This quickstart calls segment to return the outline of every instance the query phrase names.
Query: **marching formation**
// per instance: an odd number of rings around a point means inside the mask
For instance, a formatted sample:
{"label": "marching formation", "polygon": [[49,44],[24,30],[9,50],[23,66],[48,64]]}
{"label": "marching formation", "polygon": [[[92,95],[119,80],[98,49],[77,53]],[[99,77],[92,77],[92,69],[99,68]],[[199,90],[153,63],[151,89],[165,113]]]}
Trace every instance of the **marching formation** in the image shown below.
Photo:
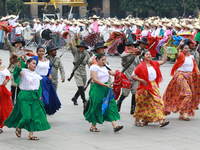
{"label": "marching formation", "polygon": [[[10,63],[8,68],[1,67],[2,59],[0,59],[0,134],[4,125],[10,128],[16,128],[15,133],[20,139],[23,128],[29,131],[29,140],[40,140],[34,136],[32,132],[48,130],[52,127],[48,123],[46,115],[52,115],[61,109],[61,102],[57,94],[58,84],[58,71],[60,69],[61,81],[65,83],[65,72],[60,57],[56,57],[58,48],[62,48],[70,50],[74,59],[73,63],[74,67],[70,77],[66,80],[70,81],[73,77],[77,86],[77,90],[71,99],[74,105],[78,105],[78,98],[80,95],[83,103],[83,114],[86,120],[91,123],[90,132],[101,132],[97,127],[97,123],[101,124],[105,121],[111,122],[115,133],[123,129],[123,125],[117,125],[116,121],[120,119],[120,113],[123,100],[131,93],[131,102],[130,113],[135,119],[135,126],[140,127],[146,126],[150,123],[154,123],[158,122],[160,127],[164,127],[171,123],[165,119],[171,112],[175,113],[179,113],[179,119],[189,121],[191,116],[194,116],[200,102],[200,86],[199,62],[200,20],[195,18],[179,19],[174,18],[170,19],[155,17],[151,17],[147,19],[127,18],[119,20],[116,18],[106,18],[101,19],[95,15],[88,20],[68,20],[64,19],[56,20],[44,20],[42,24],[39,19],[34,19],[32,28],[29,22],[24,22],[22,26],[16,22],[19,16],[12,16],[1,18],[0,29],[0,41],[4,42],[10,54]],[[163,79],[160,69],[161,65],[165,64],[167,60],[176,61],[171,70],[171,74],[172,78],[162,97],[159,91],[159,85]],[[122,71],[116,70],[112,70],[109,63],[106,59],[106,55],[121,57]],[[25,48],[31,44],[37,46],[36,54],[32,51]],[[90,84],[89,96],[89,100],[86,100],[85,91]],[[7,83],[11,80],[11,93],[6,87]],[[87,79],[86,64],[90,71],[90,75]],[[113,82],[111,76],[115,77]]]}

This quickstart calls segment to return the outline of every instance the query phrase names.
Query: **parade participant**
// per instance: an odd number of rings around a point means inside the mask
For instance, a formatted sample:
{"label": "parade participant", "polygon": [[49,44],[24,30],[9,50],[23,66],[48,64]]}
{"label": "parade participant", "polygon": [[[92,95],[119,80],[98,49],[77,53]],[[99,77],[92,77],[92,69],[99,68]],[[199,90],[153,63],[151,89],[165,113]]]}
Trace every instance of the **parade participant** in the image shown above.
{"label": "parade participant", "polygon": [[181,34],[181,26],[180,25],[176,23],[177,24],[172,25],[174,26],[174,31],[173,29],[172,35],[177,35]]}
{"label": "parade participant", "polygon": [[11,92],[7,90],[6,86],[7,84],[10,80],[10,73],[8,69],[1,67],[2,63],[2,59],[0,57],[0,117],[1,115],[0,122],[0,135],[3,131],[2,129],[4,125],[3,122],[7,119],[11,112],[13,108],[12,102],[10,96],[11,98],[12,93]]}
{"label": "parade participant", "polygon": [[122,129],[124,127],[122,126],[117,126],[115,121],[120,119],[120,116],[118,112],[117,111],[117,107],[116,103],[114,99],[112,99],[109,106],[103,115],[102,114],[102,106],[103,102],[102,99],[106,97],[108,95],[110,88],[110,86],[108,82],[109,78],[109,74],[113,76],[115,75],[115,72],[111,71],[108,71],[108,70],[104,65],[106,61],[106,59],[105,54],[99,53],[101,54],[98,54],[96,59],[97,63],[96,65],[92,65],[90,68],[91,75],[94,82],[91,86],[90,88],[89,97],[89,108],[85,115],[85,119],[90,123],[92,123],[92,125],[90,129],[91,132],[99,132],[101,131],[97,129],[96,126],[97,123],[103,124],[104,121],[112,122],[111,123],[114,129],[114,132],[116,132]]}
{"label": "parade participant", "polygon": [[51,72],[52,78],[52,82],[56,91],[57,91],[58,83],[58,69],[60,70],[61,80],[63,82],[65,82],[65,73],[64,68],[60,59],[61,58],[56,57],[57,53],[57,49],[59,48],[55,47],[55,45],[51,44],[47,47],[47,54],[46,58],[49,60],[52,66],[52,70]]}
{"label": "parade participant", "polygon": [[172,26],[170,23],[165,25],[166,29],[166,30],[164,34],[164,38],[165,40],[169,38],[172,34],[171,30]]}
{"label": "parade participant", "polygon": [[[42,30],[42,26],[41,25],[40,20],[35,21],[37,22],[36,28],[35,31],[37,32]],[[35,40],[38,45],[42,44],[41,43],[41,38],[40,37],[36,37],[36,39]]]}
{"label": "parade participant", "polygon": [[15,32],[14,43],[15,41],[16,37],[21,36],[21,28],[19,23],[16,23],[15,26]]}
{"label": "parade participant", "polygon": [[[15,80],[16,81],[20,79],[19,84],[19,86],[21,90],[17,98],[17,101],[10,115],[5,121],[4,123],[7,127],[12,128],[16,128],[15,132],[17,137],[21,137],[22,128],[23,128],[29,131],[29,135],[28,140],[39,140],[39,138],[33,136],[33,132],[38,131],[42,131],[47,130],[51,128],[47,120],[43,102],[41,100],[42,91],[40,82],[43,78],[34,71],[36,66],[36,60],[35,60],[31,58],[27,61],[27,68],[22,68],[25,64],[22,65],[21,63],[24,63],[19,60],[14,72]],[[17,77],[20,76],[20,78]]]}
{"label": "parade participant", "polygon": [[162,24],[160,23],[158,23],[158,27],[160,30],[159,37],[164,37],[164,31],[162,27]]}
{"label": "parade participant", "polygon": [[[84,87],[85,85],[87,80],[86,69],[85,65],[88,64],[89,67],[89,60],[90,56],[89,55],[85,50],[89,48],[88,47],[84,41],[80,42],[80,44],[76,46],[79,49],[74,48],[72,41],[71,35],[69,32],[70,39],[69,46],[70,44],[70,49],[72,53],[74,58],[74,63],[73,61],[74,67],[73,71],[77,67],[78,67],[74,73],[74,77],[76,84],[78,88],[78,91],[76,93],[79,91],[79,93],[83,102],[85,108],[86,102]],[[74,105],[78,105],[76,97],[74,96],[72,99],[72,100],[74,103]]]}
{"label": "parade participant", "polygon": [[141,36],[141,31],[140,27],[143,25],[139,23],[135,23],[136,25],[136,32],[135,33],[137,40],[139,40]]}
{"label": "parade participant", "polygon": [[[159,66],[164,64],[167,60],[167,49],[168,48],[164,47],[164,52],[163,59],[160,61],[152,61],[151,58],[151,53],[148,51],[144,51],[142,54],[144,61],[136,68],[132,74],[131,78],[135,80],[140,82],[137,89],[136,96],[136,110],[133,117],[135,118],[135,125],[138,127],[143,127],[143,125],[148,125],[148,123],[155,122],[159,122],[161,128],[169,124],[169,121],[165,121],[165,116],[162,110],[164,109],[164,104],[159,91],[159,83],[162,82],[162,75]],[[139,122],[141,120],[143,123]]]}
{"label": "parade participant", "polygon": [[[37,62],[36,66],[35,71],[36,72],[42,77],[42,100],[44,104],[44,108],[45,108],[47,114],[50,115],[54,114],[61,106],[61,104],[58,97],[55,89],[53,85],[51,79],[52,81],[52,73],[51,75],[52,66],[50,62],[47,58],[44,57],[45,51],[45,50],[42,46],[38,46],[37,51],[37,56],[31,57],[37,61]],[[52,50],[52,47],[48,45],[47,50],[48,51]],[[58,48],[53,48],[56,49]]]}
{"label": "parade participant", "polygon": [[148,46],[149,44],[147,40],[147,38],[142,38],[139,42],[138,40],[139,46],[137,48],[142,52],[148,50],[146,48],[147,44]]}
{"label": "parade participant", "polygon": [[10,19],[8,21],[9,25],[12,25],[13,27],[12,31],[9,35],[9,40],[12,44],[14,42],[15,32],[15,23],[19,17],[19,13],[20,14],[19,12],[17,16],[13,15],[10,15],[9,17]]}
{"label": "parade participant", "polygon": [[[177,48],[177,52],[178,51],[175,55],[177,60],[173,67],[171,71],[171,76],[174,76],[173,77],[165,91],[163,97],[164,102],[165,106],[165,115],[169,115],[171,111],[172,112],[175,113],[180,112],[179,119],[188,121],[190,120],[189,116],[194,116],[195,114],[195,109],[198,108],[198,105],[200,101],[199,96],[197,91],[199,87],[198,76],[198,68],[193,56],[189,54],[190,50],[188,45],[186,43],[185,45],[185,40],[182,40]],[[180,47],[181,51],[179,52]]]}
{"label": "parade participant", "polygon": [[[16,50],[19,49],[19,51],[22,47],[23,45],[24,47],[25,43],[21,37],[19,35],[15,40],[15,41],[11,46],[11,44],[8,40],[7,36],[7,32],[5,32],[5,35],[4,40],[7,48],[10,54],[10,57],[14,55],[15,53],[16,55]],[[10,63],[9,67],[8,68],[9,72],[10,70],[11,76],[11,87],[12,97],[11,97],[13,105],[15,104],[15,101],[19,92],[20,92],[20,88],[19,87],[14,81],[13,77],[13,73],[14,69],[17,64],[18,63],[12,64]],[[28,58],[24,55],[22,55],[22,57],[24,60],[24,61]]]}
{"label": "parade participant", "polygon": [[128,67],[124,73],[128,78],[131,82],[131,87],[130,89],[122,88],[122,93],[118,101],[117,100],[118,111],[119,113],[121,109],[121,105],[123,101],[128,96],[131,91],[132,96],[131,103],[131,109],[130,114],[134,114],[135,110],[135,99],[136,89],[139,83],[131,78],[132,73],[135,69],[140,63],[139,57],[135,56],[132,49],[135,48],[135,44],[131,41],[128,41],[126,44],[126,45],[128,52],[123,52],[121,55],[123,69],[126,68],[129,63],[132,62],[130,66]]}
{"label": "parade participant", "polygon": [[142,32],[141,31],[141,36],[144,37],[146,37],[151,36],[151,32],[149,30],[147,22],[145,25],[144,23],[144,28]]}
{"label": "parade participant", "polygon": [[194,56],[195,61],[198,67],[199,65],[199,53],[196,49],[195,42],[190,40],[188,40],[187,45],[188,45],[190,50],[189,54]]}

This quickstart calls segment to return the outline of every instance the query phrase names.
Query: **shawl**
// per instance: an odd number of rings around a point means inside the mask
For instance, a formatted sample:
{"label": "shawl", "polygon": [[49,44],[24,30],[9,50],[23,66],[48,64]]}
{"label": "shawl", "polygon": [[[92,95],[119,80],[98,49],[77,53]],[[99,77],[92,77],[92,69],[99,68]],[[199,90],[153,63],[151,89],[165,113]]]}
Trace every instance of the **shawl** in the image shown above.
{"label": "shawl", "polygon": [[[140,78],[146,81],[147,83],[148,81],[148,86],[145,86],[140,82],[138,86],[137,90],[141,89],[145,89],[149,91],[150,92],[155,95],[154,91],[153,93],[153,88],[151,82],[149,80],[147,67],[145,61],[143,61],[134,71],[135,75]],[[150,60],[150,62],[151,66],[155,69],[157,76],[155,80],[159,88],[159,83],[162,82],[163,79],[162,76],[159,66],[159,63],[156,61],[154,61]]]}
{"label": "shawl", "polygon": [[[178,52],[180,53],[180,56],[177,60],[172,68],[171,73],[171,74],[169,75],[174,76],[174,74],[178,68],[182,66],[183,65],[185,61],[185,57],[183,53],[182,52]],[[199,72],[198,71],[198,68],[196,63],[194,59],[193,60],[194,67],[192,72],[195,73]],[[190,54],[187,54],[187,56],[190,56]]]}
{"label": "shawl", "polygon": [[110,88],[109,92],[107,96],[107,97],[102,100],[103,101],[102,106],[102,116],[104,114],[107,109],[108,108],[109,108],[111,100],[116,97],[115,96],[115,95],[112,88]]}
{"label": "shawl", "polygon": [[114,79],[113,88],[114,93],[116,97],[115,98],[116,101],[119,97],[121,90],[121,88],[125,88],[130,89],[131,87],[131,83],[129,79],[128,79],[126,75],[121,72],[117,70],[116,70]]}

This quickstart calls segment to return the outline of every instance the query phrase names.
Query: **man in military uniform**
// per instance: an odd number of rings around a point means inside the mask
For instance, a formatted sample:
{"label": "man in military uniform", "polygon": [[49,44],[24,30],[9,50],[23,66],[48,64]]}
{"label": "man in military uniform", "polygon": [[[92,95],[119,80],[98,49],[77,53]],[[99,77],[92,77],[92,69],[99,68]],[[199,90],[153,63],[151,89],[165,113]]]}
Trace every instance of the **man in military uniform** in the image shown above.
{"label": "man in military uniform", "polygon": [[[138,85],[138,81],[133,80],[131,77],[132,74],[135,69],[140,63],[139,57],[134,54],[132,50],[133,49],[135,44],[131,41],[129,41],[126,43],[127,49],[129,52],[130,53],[123,52],[121,55],[123,69],[127,68],[124,73],[128,78],[131,82],[131,88],[129,89],[122,88],[122,93],[118,101],[117,100],[118,112],[120,112],[122,101],[127,97],[131,91],[132,96],[131,105],[131,109],[130,114],[134,114],[135,110],[135,99],[136,89]],[[130,67],[129,65],[130,63]]]}
{"label": "man in military uniform", "polygon": [[196,49],[196,47],[194,43],[190,40],[189,39],[187,43],[190,49],[190,50],[189,54],[193,55],[196,63],[199,69],[200,69],[199,66],[199,53]]}
{"label": "man in military uniform", "polygon": [[48,56],[47,54],[46,58],[49,59],[50,62],[52,66],[51,76],[52,74],[52,82],[56,91],[57,91],[58,81],[58,68],[60,71],[61,77],[61,81],[64,82],[65,82],[65,73],[64,68],[60,59],[61,58],[56,57],[57,52],[58,48],[59,47],[54,46],[56,45],[51,44],[47,46],[47,52]]}
{"label": "man in military uniform", "polygon": [[86,63],[89,67],[89,61],[90,55],[84,50],[88,49],[88,47],[84,41],[80,42],[80,44],[76,46],[79,49],[74,48],[73,44],[72,46],[72,40],[71,35],[69,32],[70,39],[69,46],[70,44],[70,49],[72,53],[74,58],[74,63],[73,61],[74,66],[73,70],[75,70],[76,67],[78,67],[76,71],[74,73],[74,77],[76,84],[78,88],[78,90],[72,99],[72,100],[74,103],[74,105],[78,105],[77,100],[77,99],[80,93],[85,108],[86,103],[87,104],[85,96],[84,86],[85,86],[87,80],[86,71]]}
{"label": "man in military uniform", "polygon": [[[4,38],[6,46],[9,51],[10,55],[10,58],[15,55],[20,55],[23,61],[24,59],[24,62],[27,58],[23,53],[22,57],[19,53],[21,49],[21,47],[25,45],[25,42],[24,41],[20,36],[16,37],[15,41],[11,46],[11,44],[8,39],[7,34],[9,33],[5,32],[5,36]],[[12,100],[13,106],[15,102],[15,98],[16,99],[19,92],[20,92],[19,85],[18,85],[14,82],[13,73],[14,69],[17,64],[17,60],[15,64],[10,63],[8,69],[10,71],[11,75],[11,84]],[[16,52],[18,51],[16,51],[18,48],[19,52],[17,54]],[[16,60],[17,58],[19,56],[16,56]]]}
{"label": "man in military uniform", "polygon": [[[146,49],[147,44],[148,46],[149,44],[147,40],[147,38],[142,38],[139,42],[138,40],[139,46],[137,48],[142,52],[143,52],[148,49]],[[141,59],[142,59],[141,55],[140,58]]]}

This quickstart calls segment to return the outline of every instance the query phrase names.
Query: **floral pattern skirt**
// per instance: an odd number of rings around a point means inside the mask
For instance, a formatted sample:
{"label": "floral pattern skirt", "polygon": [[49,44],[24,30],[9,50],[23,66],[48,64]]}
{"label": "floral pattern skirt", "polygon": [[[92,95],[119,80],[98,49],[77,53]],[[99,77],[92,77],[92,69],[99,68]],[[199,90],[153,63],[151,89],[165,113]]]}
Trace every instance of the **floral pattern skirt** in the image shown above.
{"label": "floral pattern skirt", "polygon": [[164,103],[165,107],[165,115],[169,115],[171,111],[172,112],[175,113],[179,112],[181,114],[186,113],[190,116],[194,116],[195,114],[195,109],[197,108],[200,101],[200,78],[199,74],[195,74],[191,72],[177,72],[172,79],[169,84],[167,88],[164,93],[163,98]]}
{"label": "floral pattern skirt", "polygon": [[161,119],[165,119],[165,115],[163,113],[164,106],[163,101],[159,92],[158,86],[156,82],[155,81],[151,81],[152,86],[155,94],[150,93],[149,91],[145,89],[141,89],[137,90],[136,95],[136,110],[133,117],[139,120],[142,120],[142,122],[157,122]]}
{"label": "floral pattern skirt", "polygon": [[88,46],[93,47],[96,43],[100,42],[99,38],[99,34],[95,33],[96,34],[89,33],[87,36],[83,37],[83,41],[85,41],[85,42]]}

